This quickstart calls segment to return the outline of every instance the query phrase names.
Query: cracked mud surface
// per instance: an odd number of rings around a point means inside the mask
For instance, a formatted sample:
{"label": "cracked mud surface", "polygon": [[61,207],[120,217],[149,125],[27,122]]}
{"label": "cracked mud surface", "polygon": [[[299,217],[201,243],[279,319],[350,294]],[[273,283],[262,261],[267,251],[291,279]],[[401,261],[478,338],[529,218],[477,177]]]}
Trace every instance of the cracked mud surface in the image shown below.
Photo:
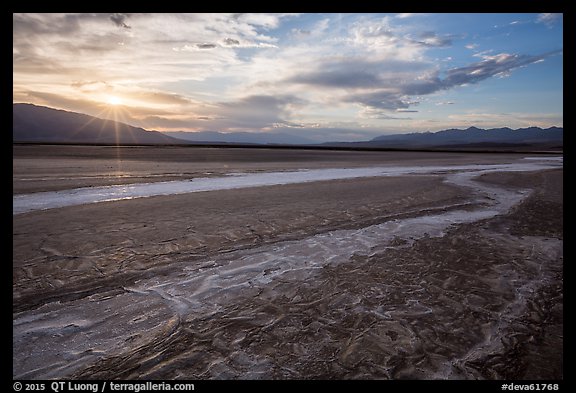
{"label": "cracked mud surface", "polygon": [[470,190],[447,182],[439,175],[366,178],[147,198],[79,206],[29,213],[13,217],[13,352],[15,378],[148,379],[375,379],[562,379],[563,313],[563,230],[562,169],[535,172],[483,174],[476,183],[509,191],[532,190],[508,212],[484,219],[425,231],[426,218],[482,209],[485,202],[472,198]]}

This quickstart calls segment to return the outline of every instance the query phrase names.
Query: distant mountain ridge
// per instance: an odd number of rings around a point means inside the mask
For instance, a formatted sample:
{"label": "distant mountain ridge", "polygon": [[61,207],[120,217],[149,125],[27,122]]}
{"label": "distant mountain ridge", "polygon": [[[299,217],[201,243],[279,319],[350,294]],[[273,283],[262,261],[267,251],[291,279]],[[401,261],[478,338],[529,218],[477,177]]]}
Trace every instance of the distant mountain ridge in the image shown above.
{"label": "distant mountain ridge", "polygon": [[240,132],[226,133],[211,131],[189,132],[182,131],[168,132],[150,131],[123,123],[99,118],[83,114],[30,104],[17,103],[13,105],[13,142],[36,142],[130,144],[181,144],[200,143],[261,144],[314,144],[312,140],[290,134],[276,133]]}
{"label": "distant mountain ridge", "polygon": [[182,131],[172,132],[150,131],[119,122],[102,119],[88,115],[29,104],[18,103],[13,105],[13,142],[103,143],[110,144],[168,144],[213,143],[265,145],[270,144],[344,147],[351,148],[397,148],[401,149],[426,148],[447,148],[451,149],[468,148],[478,149],[505,148],[524,148],[528,147],[561,149],[563,145],[563,127],[553,127],[545,129],[537,127],[522,128],[514,130],[507,127],[502,128],[482,129],[475,127],[464,129],[451,129],[434,132],[419,132],[403,134],[382,135],[367,141],[319,143],[296,135],[278,133],[248,132],[225,133],[213,131],[189,132]]}
{"label": "distant mountain ridge", "polygon": [[475,127],[470,127],[466,129],[451,129],[435,132],[427,132],[403,134],[383,135],[366,142],[374,146],[415,147],[469,145],[509,144],[514,145],[523,144],[527,145],[548,143],[546,144],[563,144],[563,128],[557,127],[552,127],[545,129],[537,127],[522,128],[514,130],[507,127],[502,128],[482,129]]}
{"label": "distant mountain ridge", "polygon": [[227,133],[212,131],[202,131],[194,132],[178,131],[172,132],[168,131],[163,133],[170,136],[184,140],[197,143],[214,143],[212,142],[225,143],[252,144],[315,144],[316,142],[309,139],[289,134],[279,133],[238,132]]}
{"label": "distant mountain ridge", "polygon": [[88,115],[29,104],[13,104],[13,142],[54,142],[77,143],[102,143],[125,144],[177,144],[186,142],[163,134],[156,131],[149,131],[119,122],[102,119]]}

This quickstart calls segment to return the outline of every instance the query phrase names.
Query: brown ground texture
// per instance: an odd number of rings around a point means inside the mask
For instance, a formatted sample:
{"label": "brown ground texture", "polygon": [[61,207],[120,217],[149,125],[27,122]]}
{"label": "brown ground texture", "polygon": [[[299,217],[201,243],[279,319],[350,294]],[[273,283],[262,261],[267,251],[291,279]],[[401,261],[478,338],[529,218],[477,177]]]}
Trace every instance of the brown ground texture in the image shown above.
{"label": "brown ground texture", "polygon": [[[258,249],[269,250],[316,235],[457,209],[477,207],[466,189],[443,183],[441,176],[412,176],[343,180],[157,197],[70,207],[16,215],[13,220],[13,248],[14,376],[23,378],[184,379],[563,379],[563,193],[562,169],[527,173],[498,173],[481,176],[480,181],[510,189],[532,189],[531,195],[505,215],[451,227],[444,236],[402,240],[373,250],[369,255],[354,255],[348,263],[326,264],[309,276],[293,270],[262,285],[247,286],[217,296],[218,308],[195,312],[175,310],[169,290],[155,301],[141,294],[144,282],[182,277],[179,271],[203,270]],[[278,152],[248,157],[244,151],[230,155],[205,149],[192,159],[163,151],[147,165],[144,147],[122,150],[124,172],[131,180],[171,179],[185,166],[189,177],[240,170],[250,171],[344,166],[397,165],[485,162],[509,162],[512,158],[499,155],[372,154],[341,157],[334,153],[304,159],[299,151],[278,159]],[[102,170],[118,151],[103,147],[110,156],[92,156],[98,148],[52,150],[35,146],[15,149],[14,193],[108,184],[112,172]],[[106,304],[107,315],[84,316]],[[33,329],[18,327],[45,319]],[[106,348],[105,340],[119,345]],[[42,160],[32,157],[42,151]]]}

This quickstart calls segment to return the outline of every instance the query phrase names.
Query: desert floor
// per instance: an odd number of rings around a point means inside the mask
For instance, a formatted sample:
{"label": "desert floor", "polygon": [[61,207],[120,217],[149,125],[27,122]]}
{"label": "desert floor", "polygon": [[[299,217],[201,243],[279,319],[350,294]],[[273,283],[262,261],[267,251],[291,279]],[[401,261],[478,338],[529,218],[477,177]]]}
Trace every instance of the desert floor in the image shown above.
{"label": "desert floor", "polygon": [[[417,175],[361,178],[159,196],[35,211],[13,216],[13,378],[153,379],[563,379],[563,172],[561,164],[528,171],[479,173],[473,189],[451,181],[451,170]],[[86,187],[222,176],[231,173],[250,173],[322,168],[481,165],[527,162],[526,155],[414,152],[357,152],[166,147],[13,146],[13,195]],[[500,193],[518,201],[505,208],[495,200]]]}

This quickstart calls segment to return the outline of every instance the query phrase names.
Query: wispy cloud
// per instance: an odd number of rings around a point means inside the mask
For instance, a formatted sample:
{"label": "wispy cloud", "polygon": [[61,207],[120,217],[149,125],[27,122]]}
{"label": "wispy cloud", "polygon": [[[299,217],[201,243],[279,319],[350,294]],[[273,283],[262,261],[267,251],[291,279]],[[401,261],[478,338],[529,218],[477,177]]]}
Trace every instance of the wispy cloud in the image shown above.
{"label": "wispy cloud", "polygon": [[417,39],[414,39],[414,43],[430,47],[447,47],[452,45],[452,36],[448,35],[449,36],[439,36],[434,32],[426,31],[428,32],[421,33]]}
{"label": "wispy cloud", "polygon": [[[406,115],[415,112],[413,125],[428,112],[423,109],[449,110],[434,105],[449,105],[453,102],[437,97],[447,91],[459,104],[452,109],[466,108],[466,104],[456,96],[461,86],[479,84],[488,79],[513,75],[516,70],[548,59],[558,52],[532,51],[537,55],[525,53],[512,44],[509,49],[488,45],[481,35],[460,31],[451,31],[436,20],[438,15],[414,14],[369,15],[343,14],[304,15],[290,14],[13,14],[13,100],[25,101],[98,115],[110,94],[121,97],[130,120],[148,128],[227,131],[238,130],[276,130],[283,127],[301,130],[317,125],[314,131],[341,129],[352,135],[352,127],[340,127],[333,124],[349,121],[359,129],[376,130],[378,125],[409,119]],[[534,22],[552,27],[561,24],[563,14],[541,14],[521,29],[510,29],[518,32],[529,27],[542,31]],[[523,20],[523,15],[505,19],[505,24]],[[475,54],[477,48],[492,48]],[[544,29],[554,34],[556,29]]]}
{"label": "wispy cloud", "polygon": [[395,15],[396,18],[401,19],[411,18],[417,16],[423,16],[426,14],[418,13],[400,13]]}
{"label": "wispy cloud", "polygon": [[432,94],[444,90],[448,90],[468,84],[476,84],[491,77],[508,75],[514,70],[540,61],[559,52],[557,51],[535,56],[503,53],[491,56],[484,55],[483,60],[463,67],[453,68],[446,71],[443,78],[429,63],[409,62],[404,69],[404,62],[378,63],[390,73],[395,68],[399,73],[410,71],[401,78],[385,78],[376,65],[370,63],[366,64],[346,61],[340,63],[321,64],[319,68],[327,70],[323,73],[318,71],[307,73],[291,78],[291,82],[297,82],[336,88],[351,88],[362,89],[368,91],[347,94],[342,98],[342,102],[356,103],[369,110],[363,112],[371,117],[376,116],[378,112],[405,110],[417,103],[412,97]]}
{"label": "wispy cloud", "polygon": [[429,63],[390,59],[368,60],[362,57],[331,57],[324,59],[320,59],[316,66],[312,70],[301,72],[287,79],[288,82],[335,88],[369,88],[396,83],[394,79],[408,76],[428,68]]}
{"label": "wispy cloud", "polygon": [[219,118],[218,124],[225,129],[243,129],[272,127],[276,123],[284,123],[286,118],[291,118],[290,113],[293,107],[298,106],[302,104],[302,100],[289,95],[267,96],[261,96],[248,96],[232,102],[223,102],[215,104],[210,112]]}
{"label": "wispy cloud", "polygon": [[126,22],[128,15],[126,14],[122,14],[116,13],[111,15],[110,14],[110,19],[116,26],[121,27],[127,29],[131,29],[131,25],[130,27]]}
{"label": "wispy cloud", "polygon": [[562,22],[563,20],[563,14],[561,13],[542,13],[538,15],[537,19],[537,23],[541,23],[545,24],[550,27],[551,27],[557,23]]}
{"label": "wispy cloud", "polygon": [[465,67],[456,68],[447,71],[446,78],[441,82],[444,89],[471,83],[477,83],[490,77],[507,74],[513,70],[527,65],[541,61],[550,56],[560,52],[555,51],[540,55],[535,56],[503,53],[491,56],[485,55],[483,60]]}

